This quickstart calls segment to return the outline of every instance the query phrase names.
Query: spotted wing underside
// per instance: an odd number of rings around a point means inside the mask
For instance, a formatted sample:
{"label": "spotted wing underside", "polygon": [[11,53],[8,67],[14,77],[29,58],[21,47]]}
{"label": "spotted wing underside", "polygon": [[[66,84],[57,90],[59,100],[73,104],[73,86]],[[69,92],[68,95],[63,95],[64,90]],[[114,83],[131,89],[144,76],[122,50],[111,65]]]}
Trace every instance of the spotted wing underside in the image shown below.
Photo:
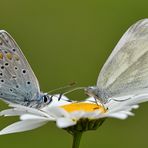
{"label": "spotted wing underside", "polygon": [[0,97],[2,100],[14,103],[24,104],[23,105],[29,101],[36,99],[40,91],[39,86],[37,79],[34,74],[30,66],[22,52],[19,47],[14,40],[6,31],[2,30],[0,32]]}

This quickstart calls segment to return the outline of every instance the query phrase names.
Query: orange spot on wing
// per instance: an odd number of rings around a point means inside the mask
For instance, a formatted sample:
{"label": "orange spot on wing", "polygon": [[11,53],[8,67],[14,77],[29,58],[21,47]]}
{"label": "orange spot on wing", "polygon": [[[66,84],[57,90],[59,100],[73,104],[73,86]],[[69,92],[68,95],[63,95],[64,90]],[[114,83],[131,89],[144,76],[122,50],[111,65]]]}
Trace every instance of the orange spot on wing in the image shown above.
{"label": "orange spot on wing", "polygon": [[3,58],[3,55],[0,51],[0,60],[4,59]]}
{"label": "orange spot on wing", "polygon": [[14,55],[15,60],[19,61],[19,56],[15,54]]}
{"label": "orange spot on wing", "polygon": [[6,56],[9,60],[12,60],[12,54],[11,53],[7,53]]}

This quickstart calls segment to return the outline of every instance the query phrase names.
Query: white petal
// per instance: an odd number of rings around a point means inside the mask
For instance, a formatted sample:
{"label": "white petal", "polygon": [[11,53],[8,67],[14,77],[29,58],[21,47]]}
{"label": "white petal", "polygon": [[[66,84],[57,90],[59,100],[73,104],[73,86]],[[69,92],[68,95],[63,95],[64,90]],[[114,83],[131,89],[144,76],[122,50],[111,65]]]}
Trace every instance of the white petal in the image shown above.
{"label": "white petal", "polygon": [[90,112],[86,112],[82,110],[78,111],[77,111],[70,113],[70,117],[78,120],[78,119],[83,118],[89,118],[93,119],[97,117],[100,113],[98,110]]}
{"label": "white petal", "polygon": [[34,115],[30,114],[24,114],[20,116],[20,119],[23,120],[28,120],[41,119],[49,121],[54,121],[55,119],[50,117],[50,118],[39,116]]}
{"label": "white petal", "polygon": [[89,119],[94,119],[99,117],[100,115],[105,114],[100,111],[96,110],[97,111],[94,111],[90,113],[88,113],[86,117],[91,118]]}
{"label": "white petal", "polygon": [[[60,107],[52,107],[48,109],[48,114],[49,114],[54,118],[68,117],[69,117],[69,113]],[[47,110],[46,109],[46,111],[47,111]]]}
{"label": "white petal", "polygon": [[129,116],[127,114],[119,113],[114,113],[112,114],[108,114],[107,117],[109,117],[121,119],[125,119]]}
{"label": "white petal", "polygon": [[15,104],[9,104],[10,107],[14,107],[14,110],[19,111],[17,112],[22,111],[20,112],[25,111],[23,112],[33,114],[41,116],[45,116],[49,117],[50,115],[38,109],[33,108],[24,106],[23,105]]}
{"label": "white petal", "polygon": [[133,116],[134,114],[129,111],[118,111],[120,112],[110,113],[106,113],[99,117],[102,117],[100,118],[109,117],[121,119],[125,119],[129,116]]}
{"label": "white petal", "polygon": [[39,127],[47,123],[47,121],[45,120],[23,120],[25,121],[20,121],[12,124],[8,126],[2,130],[0,131],[0,135],[8,134],[13,133],[21,132],[31,130]]}
{"label": "white petal", "polygon": [[76,124],[77,123],[70,118],[58,118],[56,123],[59,128],[65,128]]}
{"label": "white petal", "polygon": [[134,113],[133,113],[129,111],[123,111],[123,113],[127,114],[129,116],[134,116]]}
{"label": "white petal", "polygon": [[87,114],[85,111],[81,110],[77,111],[76,111],[69,113],[70,117],[73,118],[79,119],[85,116],[85,114]]}
{"label": "white petal", "polygon": [[0,112],[0,116],[4,115],[5,116],[16,116],[21,115],[25,113],[26,113],[26,112],[22,110],[23,111],[19,111],[14,109],[6,109],[8,110],[4,110]]}

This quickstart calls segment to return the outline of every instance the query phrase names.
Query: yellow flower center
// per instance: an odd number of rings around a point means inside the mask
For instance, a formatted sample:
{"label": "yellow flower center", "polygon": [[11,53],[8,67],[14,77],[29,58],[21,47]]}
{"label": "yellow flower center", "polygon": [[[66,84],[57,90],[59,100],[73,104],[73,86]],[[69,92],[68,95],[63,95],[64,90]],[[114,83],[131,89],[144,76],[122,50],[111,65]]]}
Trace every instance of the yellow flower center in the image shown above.
{"label": "yellow flower center", "polygon": [[61,106],[61,108],[65,109],[67,112],[81,111],[90,112],[97,110],[102,112],[102,113],[106,112],[106,110],[102,105],[90,103],[78,102],[74,103]]}

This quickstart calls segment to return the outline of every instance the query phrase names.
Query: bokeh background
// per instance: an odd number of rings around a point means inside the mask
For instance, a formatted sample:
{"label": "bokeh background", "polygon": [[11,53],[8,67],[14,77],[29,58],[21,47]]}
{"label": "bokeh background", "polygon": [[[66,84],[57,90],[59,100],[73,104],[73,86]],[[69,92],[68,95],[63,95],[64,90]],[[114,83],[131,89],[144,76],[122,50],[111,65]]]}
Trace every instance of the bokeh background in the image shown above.
{"label": "bokeh background", "polygon": [[[65,85],[72,81],[76,81],[78,86],[84,86],[95,85],[98,74],[103,64],[109,55],[119,39],[129,26],[140,19],[148,17],[148,1],[144,0],[85,0],[77,0],[73,1],[67,0],[26,0],[22,1],[18,0],[10,0],[4,1],[0,0],[0,29],[5,29],[12,35],[20,46],[27,58],[40,82],[41,90],[48,91]],[[84,133],[81,143],[81,148],[100,147],[106,148],[110,147],[117,148],[131,148],[148,147],[148,103],[146,103],[141,105],[140,109],[133,112],[137,113],[135,117],[131,117],[126,120],[109,119],[96,131]],[[57,128],[54,123],[50,123],[40,128],[32,131],[2,136],[0,136],[0,147],[10,148],[39,148],[43,147],[54,148],[70,148],[72,140],[70,135],[61,129]],[[6,118],[0,117],[0,128],[2,128],[18,119],[17,117]],[[85,97],[81,91],[79,91],[68,95],[75,100],[84,99]],[[8,107],[2,102],[0,102],[0,110]]]}

